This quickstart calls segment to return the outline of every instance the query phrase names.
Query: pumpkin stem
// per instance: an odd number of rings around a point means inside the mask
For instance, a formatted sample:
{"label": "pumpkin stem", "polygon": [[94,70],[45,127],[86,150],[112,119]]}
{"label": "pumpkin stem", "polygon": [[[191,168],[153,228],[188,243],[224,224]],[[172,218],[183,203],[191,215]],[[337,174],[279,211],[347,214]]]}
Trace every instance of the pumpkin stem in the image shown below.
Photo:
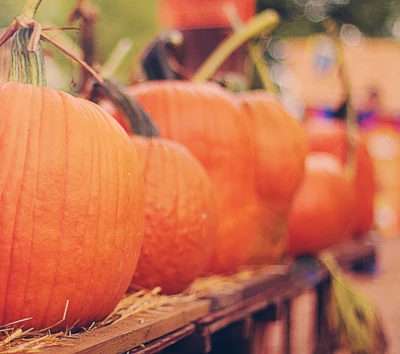
{"label": "pumpkin stem", "polygon": [[[80,35],[81,41],[80,46],[84,52],[84,56],[83,60],[91,67],[96,63],[95,54],[94,28],[98,18],[98,9],[86,0],[78,0],[75,7],[67,19],[69,23],[80,21],[81,27],[81,31]],[[83,66],[82,68],[80,78],[80,82],[77,89],[78,94],[84,90],[92,76]]]}
{"label": "pumpkin stem", "polygon": [[13,81],[27,84],[31,84],[35,86],[46,86],[46,73],[43,52],[40,44],[38,44],[35,51],[28,51],[28,44],[30,41],[33,31],[32,29],[21,28],[14,34],[11,45],[12,61],[10,76],[10,81]]}
{"label": "pumpkin stem", "polygon": [[23,17],[34,18],[35,15],[39,6],[42,1],[43,0],[27,0],[27,1],[23,9],[22,13],[20,17],[22,18]]}
{"label": "pumpkin stem", "polygon": [[342,84],[346,99],[345,103],[347,134],[347,145],[346,172],[347,178],[352,178],[355,172],[356,160],[356,141],[355,137],[357,136],[358,126],[357,118],[353,103],[353,99],[351,91],[351,86],[347,69],[344,62],[343,47],[341,42],[337,24],[332,18],[324,22],[327,34],[331,37],[334,42],[338,59],[338,71]]}
{"label": "pumpkin stem", "polygon": [[122,87],[108,79],[104,79],[103,84],[95,83],[89,98],[88,99],[97,103],[100,98],[107,98],[116,106],[119,111],[125,115],[130,124],[131,131],[138,135],[146,137],[160,137],[159,132],[157,127],[149,115],[147,114],[136,100],[125,92]]}
{"label": "pumpkin stem", "polygon": [[265,10],[246,23],[241,29],[224,40],[209,56],[193,76],[191,80],[198,82],[202,82],[206,81],[213,76],[220,66],[228,59],[230,55],[247,41],[252,38],[259,35],[266,30],[271,30],[279,24],[279,16],[274,10]]}
{"label": "pumpkin stem", "polygon": [[[263,52],[258,44],[254,42],[255,43],[249,43],[247,47],[248,52],[258,74],[262,84],[264,88],[267,92],[276,93],[276,88],[270,79],[269,70],[268,66],[265,61],[263,56]],[[244,25],[241,20],[238,14],[237,9],[233,4],[229,4],[225,9],[225,13],[231,24],[232,29],[236,32],[240,31]]]}

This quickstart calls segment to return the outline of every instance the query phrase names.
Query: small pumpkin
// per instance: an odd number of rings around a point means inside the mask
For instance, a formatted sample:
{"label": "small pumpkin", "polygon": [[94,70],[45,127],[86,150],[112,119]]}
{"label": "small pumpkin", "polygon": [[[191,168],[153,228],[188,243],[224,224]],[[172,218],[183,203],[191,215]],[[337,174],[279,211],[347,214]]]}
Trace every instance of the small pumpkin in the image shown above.
{"label": "small pumpkin", "polygon": [[194,279],[204,272],[208,265],[213,250],[216,224],[216,207],[212,185],[208,175],[198,160],[182,145],[176,142],[165,139],[154,138],[150,139],[134,135],[131,139],[133,144],[137,149],[144,175],[146,190],[145,227],[144,241],[135,275],[132,280],[130,289],[145,288],[152,289],[157,286],[161,287],[163,292],[169,294],[179,293],[186,289]]}
{"label": "small pumpkin", "polygon": [[305,132],[302,123],[290,115],[275,96],[263,91],[254,91],[238,95],[239,104],[249,126],[254,147],[255,161],[254,185],[256,194],[268,209],[282,216],[286,215],[290,206],[293,195],[303,177],[305,156],[308,150]]}
{"label": "small pumpkin", "polygon": [[[114,308],[128,288],[137,263],[143,236],[144,214],[144,184],[136,152],[127,135],[114,119],[95,104],[49,88],[14,82],[0,84],[0,255],[0,327],[14,321],[31,318],[20,325],[37,329],[51,327],[55,332],[72,326],[76,329],[104,319]],[[39,47],[35,54],[25,51],[32,31],[21,29],[15,34],[14,45],[23,50],[12,61],[20,65],[19,69],[13,68],[13,77],[43,86],[45,82],[43,57]],[[66,318],[61,321],[66,309]]]}
{"label": "small pumpkin", "polygon": [[307,150],[306,138],[302,125],[285,110],[276,97],[262,91],[253,91],[234,96],[248,125],[252,140],[254,157],[254,172],[253,176],[254,202],[252,206],[246,210],[242,210],[232,217],[237,223],[241,222],[243,226],[239,231],[245,229],[254,231],[247,232],[245,237],[248,244],[243,246],[238,240],[244,235],[236,235],[235,223],[226,220],[223,227],[227,229],[226,235],[231,235],[226,243],[236,244],[252,256],[243,264],[254,263],[275,263],[281,258],[287,247],[286,226],[287,216],[294,193],[303,177],[304,171],[304,162]]}
{"label": "small pumpkin", "polygon": [[354,209],[355,203],[353,188],[345,176],[341,162],[334,154],[324,153],[311,153],[306,157],[305,175],[298,189],[295,193],[288,220],[289,252],[295,256],[308,255],[313,255],[326,248],[337,244],[350,237],[355,219]]}
{"label": "small pumpkin", "polygon": [[[371,229],[374,218],[374,200],[377,187],[373,160],[369,153],[364,139],[359,136],[356,137],[355,159],[356,163],[353,176],[351,180],[355,195],[356,207],[355,205],[356,219],[353,231],[355,235],[361,235],[367,232]],[[347,161],[348,142],[346,124],[345,122],[337,120],[331,121],[312,121],[306,124],[306,130],[310,151],[332,153],[340,159],[343,166],[345,166]]]}

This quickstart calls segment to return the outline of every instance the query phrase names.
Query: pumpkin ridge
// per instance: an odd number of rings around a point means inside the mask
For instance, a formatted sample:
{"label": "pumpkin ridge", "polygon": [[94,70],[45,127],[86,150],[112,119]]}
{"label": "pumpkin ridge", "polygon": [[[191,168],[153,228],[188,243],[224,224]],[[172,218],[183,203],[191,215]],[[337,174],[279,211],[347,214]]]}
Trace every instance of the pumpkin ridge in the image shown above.
{"label": "pumpkin ridge", "polygon": [[[48,298],[48,302],[44,312],[46,314],[42,320],[40,326],[43,324],[46,319],[51,304],[51,299],[53,298],[55,289],[56,279],[58,278],[60,257],[62,245],[63,237],[58,237],[57,239],[58,243],[56,259],[57,259],[56,266],[56,271],[54,274],[49,297]],[[66,199],[66,191],[67,177],[66,179],[68,168],[68,158],[65,158],[64,173],[64,178],[63,195],[62,208],[61,206],[62,213],[60,219],[60,227],[59,232],[61,236],[63,233],[63,225],[65,209]],[[62,103],[63,110],[64,114],[62,116],[64,123],[64,151],[67,152],[68,150],[67,124],[66,113],[66,104],[63,96],[57,90],[56,93],[59,97]],[[61,120],[60,115],[57,119]],[[43,95],[40,96],[43,97]]]}
{"label": "pumpkin ridge", "polygon": [[[108,172],[109,168],[108,167],[104,169],[104,164],[109,162],[108,155],[104,156],[104,152],[108,153],[109,149],[101,149],[105,145],[104,135],[100,133],[101,129],[97,129],[100,117],[96,117],[93,113],[93,108],[92,104],[89,105],[81,104],[81,108],[86,112],[86,117],[89,117],[94,122],[96,129],[96,135],[92,135],[92,137],[96,137],[92,141],[93,150],[97,150],[98,165],[97,172],[99,176],[99,179],[105,179],[103,169]],[[81,312],[84,307],[92,308],[97,299],[93,295],[99,293],[95,286],[92,290],[92,295],[88,289],[85,293],[79,313]],[[97,220],[97,228],[94,254],[99,254],[100,239],[101,237],[100,217]],[[92,270],[90,274],[88,285],[89,288],[95,275],[95,269],[98,269],[97,263],[100,258],[93,257]],[[97,213],[101,216],[103,210],[102,205],[108,205],[109,200],[103,200],[103,197],[98,201],[98,206]],[[98,192],[99,196],[103,196],[102,191],[104,188],[104,184],[100,182]],[[111,275],[108,271],[108,275],[103,273],[103,278],[107,278],[107,284],[109,281]],[[80,320],[86,324],[87,318],[81,316]],[[93,179],[93,174],[96,170],[93,165],[92,174],[92,181]],[[114,233],[113,245],[115,246],[115,242],[116,238]],[[100,307],[106,308],[106,304],[102,303]],[[112,181],[110,177],[108,181]],[[84,103],[81,100],[80,103]]]}
{"label": "pumpkin ridge", "polygon": [[[28,275],[26,278],[24,288],[24,294],[23,298],[22,303],[25,304],[27,295],[29,281],[31,272],[32,250],[33,241],[34,235],[34,228],[32,227],[29,247],[26,248],[29,249]],[[40,110],[40,114],[38,115],[39,119],[37,123],[39,127],[38,131],[37,144],[37,150],[36,157],[38,160],[38,156],[40,156],[40,144],[42,133],[42,129],[43,113],[42,109],[43,105],[43,96],[41,91],[39,91],[40,98],[41,104]],[[35,193],[33,197],[33,201],[36,202],[36,197],[38,190],[38,182],[39,168],[37,168],[35,173],[36,177],[35,184]],[[25,155],[26,160],[23,169],[24,172],[22,176],[26,176],[28,157],[31,155],[28,150]],[[32,138],[33,134],[31,129],[28,135],[27,146],[27,151],[31,145],[29,143]],[[31,213],[32,220],[34,217],[35,203],[33,203]],[[31,87],[32,92],[36,88]],[[36,101],[36,96],[35,99],[31,98],[32,100]],[[21,312],[23,310],[21,307]],[[20,316],[21,318],[24,316]]]}
{"label": "pumpkin ridge", "polygon": [[[81,317],[80,315],[84,306],[90,308],[92,303],[88,304],[87,301],[90,285],[92,283],[95,266],[95,257],[93,256],[92,260],[92,264],[90,268],[91,270],[90,275],[88,275],[88,279],[85,291],[80,306],[77,310],[79,321],[85,322],[86,319]],[[96,122],[96,118],[89,111],[88,107],[86,107],[80,99],[79,102],[79,111],[86,112],[85,116],[89,115],[92,121]],[[91,209],[92,209],[93,197],[93,193],[91,193],[88,201],[87,212],[85,215],[85,219],[87,219]],[[90,143],[92,154],[91,156],[94,156],[94,151],[95,151],[94,147],[95,141],[94,139],[95,135],[91,134],[92,139]],[[93,177],[95,170],[94,166],[91,171],[90,178],[90,187],[91,189],[94,179]],[[88,233],[86,228],[84,234],[85,239],[83,241],[83,245]],[[81,284],[75,283],[75,288],[83,285]],[[60,96],[64,96],[64,94],[59,92]],[[101,195],[101,191],[98,191],[99,195]],[[97,248],[98,243],[99,242],[95,242]],[[96,248],[93,253],[96,254]],[[65,106],[65,101],[63,101],[63,102]],[[92,160],[92,165],[94,162]]]}
{"label": "pumpkin ridge", "polygon": [[[6,291],[4,295],[4,303],[6,304],[8,303],[9,291],[6,290],[9,289],[9,285],[11,278],[11,272],[13,260],[14,251],[15,247],[15,237],[16,233],[15,231],[17,223],[17,207],[18,203],[17,201],[13,215],[13,225],[11,235],[12,244],[11,244],[8,269],[7,274],[7,279],[5,283],[5,287]],[[15,164],[15,160],[10,160],[10,167],[8,171],[7,176],[3,185],[7,185],[7,181],[10,179],[11,175],[10,170],[12,170],[12,166]],[[18,189],[18,196],[17,200],[20,200],[21,187],[23,178],[23,175],[21,175],[19,188]],[[20,125],[18,125],[16,130],[15,141],[19,136],[18,132],[20,129]],[[3,311],[2,318],[4,318],[6,314],[6,306],[4,306]],[[14,150],[18,149],[17,148],[18,144],[16,141],[13,145],[14,145]],[[26,162],[26,153],[24,156],[25,160],[24,161],[24,165]],[[0,196],[4,195],[2,190]],[[20,106],[20,112],[22,107]],[[14,155],[16,154],[11,154]]]}
{"label": "pumpkin ridge", "polygon": [[[110,178],[110,183],[113,181],[117,183],[117,190],[116,195],[118,195],[118,199],[116,202],[117,207],[116,209],[114,225],[117,225],[119,221],[120,207],[119,194],[120,196],[120,178],[117,178],[122,175],[121,170],[120,155],[118,150],[117,150],[115,145],[112,145],[113,157],[115,159],[118,171],[117,175]],[[103,116],[102,117],[106,122],[107,126],[110,127],[115,121],[111,116],[110,120],[104,113],[97,105],[93,105],[93,109],[95,109],[102,112]],[[124,288],[123,283],[124,279],[123,277],[118,277],[119,279],[118,284],[114,284],[116,288],[120,289],[125,288],[122,290],[124,293],[128,285],[127,284]],[[102,307],[109,308],[111,304],[117,302],[116,293],[114,299],[109,299],[109,301],[102,305],[104,306]],[[115,226],[114,229],[113,248],[117,247],[117,229]],[[112,278],[116,275],[108,271],[107,283],[111,283]],[[124,243],[126,243],[127,234],[125,231],[124,236]],[[108,157],[105,161],[111,161]]]}

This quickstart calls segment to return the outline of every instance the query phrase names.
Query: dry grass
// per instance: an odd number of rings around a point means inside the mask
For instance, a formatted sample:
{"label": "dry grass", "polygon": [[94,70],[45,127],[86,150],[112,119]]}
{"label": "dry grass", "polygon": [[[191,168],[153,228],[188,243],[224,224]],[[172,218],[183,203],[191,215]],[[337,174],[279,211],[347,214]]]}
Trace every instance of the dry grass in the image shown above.
{"label": "dry grass", "polygon": [[[165,295],[161,293],[162,288],[158,287],[152,290],[140,289],[136,292],[126,296],[121,300],[113,311],[106,319],[99,323],[94,323],[88,328],[81,328],[80,332],[76,334],[71,334],[71,327],[64,332],[51,333],[51,327],[40,331],[35,331],[31,329],[26,330],[22,330],[21,327],[29,318],[0,327],[0,354],[19,353],[36,353],[41,351],[41,349],[54,346],[66,346],[74,344],[74,339],[78,339],[80,333],[95,330],[99,328],[112,325],[132,316],[137,316],[140,323],[145,323],[147,319],[162,315],[166,312],[174,310],[176,305],[180,303],[190,302],[205,297],[208,293],[230,288],[241,287],[240,283],[265,273],[276,274],[282,274],[285,270],[284,266],[275,265],[273,266],[254,268],[249,268],[230,275],[217,275],[198,279],[183,293],[175,295]],[[64,315],[64,319],[68,308],[68,302],[67,302]]]}

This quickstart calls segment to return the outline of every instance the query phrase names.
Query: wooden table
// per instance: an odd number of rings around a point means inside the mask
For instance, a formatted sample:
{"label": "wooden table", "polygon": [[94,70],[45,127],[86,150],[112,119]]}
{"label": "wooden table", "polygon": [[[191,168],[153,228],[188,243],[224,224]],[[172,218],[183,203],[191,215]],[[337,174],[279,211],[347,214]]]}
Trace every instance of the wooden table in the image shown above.
{"label": "wooden table", "polygon": [[[324,315],[330,283],[329,273],[320,263],[310,258],[303,258],[289,264],[261,274],[249,280],[243,281],[236,286],[209,294],[202,299],[189,303],[177,304],[172,311],[143,321],[134,316],[113,325],[81,334],[74,339],[65,339],[72,345],[49,348],[41,352],[48,354],[62,354],[79,353],[83,354],[144,353],[194,354],[215,353],[221,354],[234,353],[260,354],[265,352],[264,335],[270,323],[279,320],[284,324],[283,347],[283,354],[291,354],[291,307],[293,299],[306,290],[312,289],[316,292],[315,317],[315,354],[330,354],[327,326]],[[372,242],[353,241],[333,248],[330,250],[340,265],[348,270],[367,272],[371,270],[376,262],[377,248]]]}

